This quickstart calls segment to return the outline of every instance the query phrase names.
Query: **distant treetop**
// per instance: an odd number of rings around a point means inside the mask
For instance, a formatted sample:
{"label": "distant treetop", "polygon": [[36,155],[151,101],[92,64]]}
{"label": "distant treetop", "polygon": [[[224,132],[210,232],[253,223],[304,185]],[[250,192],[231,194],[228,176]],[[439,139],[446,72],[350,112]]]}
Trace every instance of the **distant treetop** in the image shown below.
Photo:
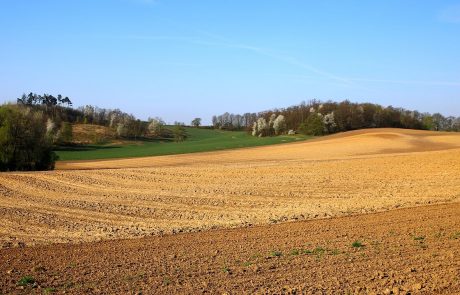
{"label": "distant treetop", "polygon": [[32,106],[33,105],[57,106],[65,106],[69,107],[73,106],[71,101],[68,97],[64,97],[60,94],[55,97],[52,95],[46,94],[40,95],[30,92],[28,95],[24,94],[19,98],[17,98],[17,103],[19,104]]}

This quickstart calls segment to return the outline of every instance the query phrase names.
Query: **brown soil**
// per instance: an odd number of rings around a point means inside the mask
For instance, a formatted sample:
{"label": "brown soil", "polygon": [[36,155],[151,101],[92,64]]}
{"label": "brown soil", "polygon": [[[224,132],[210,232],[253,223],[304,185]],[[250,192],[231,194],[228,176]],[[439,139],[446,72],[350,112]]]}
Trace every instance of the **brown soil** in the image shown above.
{"label": "brown soil", "polygon": [[[389,212],[257,227],[200,232],[130,240],[109,241],[76,245],[63,244],[0,250],[0,293],[39,294],[51,288],[60,293],[75,294],[174,294],[284,294],[460,294],[460,202],[447,205],[437,205],[395,210]],[[16,284],[23,276],[32,276],[37,284],[21,287]]]}
{"label": "brown soil", "polygon": [[[0,173],[0,246],[9,247],[24,243],[28,245],[58,242],[76,242],[139,237],[159,234],[209,229],[219,227],[235,227],[307,219],[314,219],[382,211],[397,208],[456,201],[460,200],[460,149],[448,149],[460,144],[460,135],[454,134],[392,130],[375,130],[348,134],[314,142],[224,152],[149,158],[152,167],[30,173]],[[418,138],[437,144],[446,150],[424,151],[427,145],[419,146],[417,152],[391,154],[381,151],[391,148],[414,149],[413,141]],[[394,133],[397,139],[380,139]],[[85,162],[86,166],[97,165],[101,162]],[[138,163],[135,158],[123,161]],[[361,155],[366,152],[372,155]]]}
{"label": "brown soil", "polygon": [[[349,293],[408,294],[460,294],[460,134],[388,129],[353,132],[301,143],[208,153],[132,159],[64,163],[60,168],[84,170],[0,174],[0,249],[0,293],[43,293],[53,290],[70,293],[158,293],[266,293],[345,294]],[[17,286],[24,276],[33,276],[36,285]],[[309,221],[272,224],[304,219]]]}

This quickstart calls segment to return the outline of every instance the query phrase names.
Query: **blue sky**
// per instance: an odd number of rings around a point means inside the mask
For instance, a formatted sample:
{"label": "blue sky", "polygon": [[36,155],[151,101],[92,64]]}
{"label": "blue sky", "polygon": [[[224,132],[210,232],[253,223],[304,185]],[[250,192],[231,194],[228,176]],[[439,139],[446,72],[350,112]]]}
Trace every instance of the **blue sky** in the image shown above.
{"label": "blue sky", "polygon": [[212,115],[227,111],[237,113],[289,106],[308,99],[365,101],[460,116],[460,1],[416,1],[400,0],[370,1],[232,0],[214,0],[0,0],[0,102],[13,100],[24,92],[60,94],[68,96],[78,105],[91,104],[108,108],[119,108],[143,118],[159,116],[170,122],[176,120],[188,122],[194,117],[201,117],[208,123]]}

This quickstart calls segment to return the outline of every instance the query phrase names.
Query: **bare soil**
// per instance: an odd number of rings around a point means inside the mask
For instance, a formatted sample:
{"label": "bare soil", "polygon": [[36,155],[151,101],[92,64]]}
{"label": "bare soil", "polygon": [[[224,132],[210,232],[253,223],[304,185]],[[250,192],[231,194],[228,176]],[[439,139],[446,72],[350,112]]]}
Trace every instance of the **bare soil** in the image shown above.
{"label": "bare soil", "polygon": [[24,294],[57,292],[71,294],[182,294],[195,293],[224,294],[248,293],[271,294],[460,294],[460,134],[388,129],[351,132],[307,142],[209,153],[103,161],[66,162],[59,166],[60,172],[0,173],[0,293]]}
{"label": "bare soil", "polygon": [[[79,244],[61,244],[0,250],[0,293],[39,294],[45,290],[71,294],[282,294],[460,294],[460,203],[433,205],[372,214],[235,229],[229,229],[161,236],[140,239],[108,241]],[[16,285],[25,276],[31,276],[37,283],[24,286]]]}
{"label": "bare soil", "polygon": [[[150,167],[61,171],[25,173],[0,173],[0,247],[68,242],[96,241],[109,239],[132,238],[169,233],[185,232],[217,228],[268,224],[294,220],[315,219],[383,211],[396,208],[460,201],[460,148],[460,134],[385,129],[356,132],[317,141],[232,151],[140,159],[75,163],[81,167],[93,167],[99,165],[145,165],[150,162]],[[422,140],[425,144],[413,144]],[[397,153],[387,151],[398,149]]]}

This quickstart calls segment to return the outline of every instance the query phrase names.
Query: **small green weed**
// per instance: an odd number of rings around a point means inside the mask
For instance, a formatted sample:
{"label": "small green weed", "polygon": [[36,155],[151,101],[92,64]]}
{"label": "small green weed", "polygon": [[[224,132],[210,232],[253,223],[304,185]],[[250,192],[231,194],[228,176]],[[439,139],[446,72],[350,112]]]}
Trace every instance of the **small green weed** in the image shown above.
{"label": "small green weed", "polygon": [[35,279],[31,276],[25,276],[23,277],[18,281],[17,285],[21,286],[25,286],[34,284],[35,283]]}
{"label": "small green weed", "polygon": [[316,248],[312,250],[306,249],[302,250],[302,254],[311,255],[317,255],[319,256],[325,253],[326,251],[327,250],[321,247],[322,246],[317,246]]}
{"label": "small green weed", "polygon": [[323,252],[327,251],[323,248],[319,246],[317,247],[312,251],[314,253],[312,254],[321,255],[325,253]]}
{"label": "small green weed", "polygon": [[365,246],[359,241],[357,240],[353,242],[352,245],[353,248],[362,248]]}
{"label": "small green weed", "polygon": [[262,257],[262,255],[258,253],[255,254],[250,257],[252,258],[250,259],[255,260],[261,257]]}
{"label": "small green weed", "polygon": [[282,252],[278,251],[272,251],[270,254],[271,257],[280,257],[282,256]]}
{"label": "small green weed", "polygon": [[330,254],[335,256],[340,254],[340,251],[337,249],[333,249],[330,253]]}

